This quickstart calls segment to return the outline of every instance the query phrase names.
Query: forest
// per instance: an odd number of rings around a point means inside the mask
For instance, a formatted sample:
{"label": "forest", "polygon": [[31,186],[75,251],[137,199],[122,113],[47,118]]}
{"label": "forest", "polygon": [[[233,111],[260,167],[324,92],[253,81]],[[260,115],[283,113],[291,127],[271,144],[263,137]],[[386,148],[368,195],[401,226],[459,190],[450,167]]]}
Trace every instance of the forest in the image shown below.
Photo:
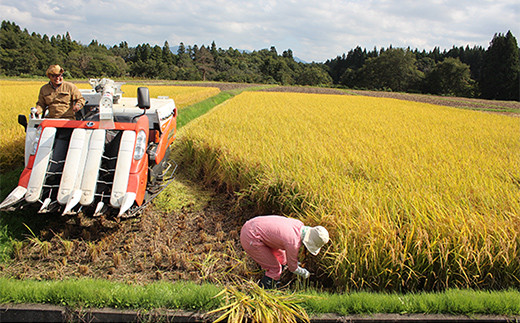
{"label": "forest", "polygon": [[166,40],[162,46],[145,43],[131,48],[125,40],[111,47],[92,40],[88,46],[72,39],[68,32],[63,35],[43,35],[23,29],[15,23],[3,20],[0,29],[0,75],[22,77],[43,76],[49,64],[61,64],[65,69],[67,78],[109,77],[116,78],[126,77],[152,79],[200,81],[209,81],[318,86],[417,93],[501,100],[520,100],[520,49],[512,32],[494,34],[487,49],[480,46],[453,47],[446,51],[437,47],[430,51],[407,48],[396,48],[392,47],[368,50],[358,47],[322,63],[303,63],[294,58],[292,50],[288,49],[279,54],[275,47],[247,52],[232,48],[224,49],[218,48],[214,41],[211,45],[185,45],[181,42],[174,53]]}

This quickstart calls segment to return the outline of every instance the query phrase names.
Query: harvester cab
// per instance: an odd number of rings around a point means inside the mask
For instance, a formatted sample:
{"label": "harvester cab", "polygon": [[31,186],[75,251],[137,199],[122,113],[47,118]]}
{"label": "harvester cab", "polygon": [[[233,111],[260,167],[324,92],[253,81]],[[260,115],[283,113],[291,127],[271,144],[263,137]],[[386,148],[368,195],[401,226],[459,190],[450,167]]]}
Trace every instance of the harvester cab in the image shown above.
{"label": "harvester cab", "polygon": [[177,111],[174,100],[166,97],[150,98],[148,88],[144,87],[138,88],[137,98],[125,98],[121,89],[122,83],[107,79],[90,79],[91,89],[81,91],[87,103],[78,120],[40,118],[31,113],[29,120],[24,116],[19,116],[19,123],[26,127],[25,152],[25,167],[21,175],[17,186],[0,205],[0,210],[12,210],[19,209],[32,205],[37,205],[40,213],[51,212],[60,212],[64,214],[76,214],[80,212],[91,215],[112,214],[119,216],[134,216],[171,182],[176,167],[169,160],[170,146],[176,138],[176,125]]}

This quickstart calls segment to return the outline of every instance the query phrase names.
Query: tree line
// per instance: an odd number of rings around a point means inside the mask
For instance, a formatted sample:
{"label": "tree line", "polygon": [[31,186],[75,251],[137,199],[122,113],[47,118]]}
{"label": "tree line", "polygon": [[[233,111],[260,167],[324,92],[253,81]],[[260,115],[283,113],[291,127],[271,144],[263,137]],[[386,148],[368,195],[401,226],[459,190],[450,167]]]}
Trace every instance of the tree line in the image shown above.
{"label": "tree line", "polygon": [[50,64],[60,64],[66,69],[66,77],[84,78],[91,77],[128,77],[156,79],[258,83],[288,85],[332,86],[362,89],[411,92],[508,100],[520,100],[519,76],[520,72],[519,58],[520,54],[516,39],[511,33],[495,35],[487,49],[480,47],[455,47],[441,52],[437,47],[430,52],[399,48],[374,49],[370,51],[357,47],[342,55],[322,63],[305,63],[295,60],[292,50],[288,49],[279,54],[274,46],[268,49],[245,52],[231,47],[227,49],[217,48],[215,42],[208,46],[186,45],[181,42],[174,53],[166,40],[162,46],[146,44],[130,47],[126,41],[112,47],[103,45],[94,40],[86,46],[72,39],[68,32],[63,35],[49,36],[23,30],[15,22],[3,21],[0,28],[0,75],[13,76],[24,76],[43,75]]}
{"label": "tree line", "polygon": [[487,50],[480,46],[468,47],[455,47],[441,52],[439,48],[435,48],[430,52],[400,48],[376,49],[370,51],[357,47],[347,53],[325,62],[334,83],[350,88],[355,88],[409,92],[468,97],[480,97],[488,99],[515,100],[520,100],[520,65],[519,61],[520,51],[516,39],[510,31],[505,34],[495,34]]}

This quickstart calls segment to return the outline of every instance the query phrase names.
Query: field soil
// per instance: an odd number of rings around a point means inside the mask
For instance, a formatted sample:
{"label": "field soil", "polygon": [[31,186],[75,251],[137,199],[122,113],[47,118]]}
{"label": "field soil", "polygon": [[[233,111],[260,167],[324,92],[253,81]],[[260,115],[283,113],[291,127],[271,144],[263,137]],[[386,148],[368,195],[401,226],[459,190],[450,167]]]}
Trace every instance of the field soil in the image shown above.
{"label": "field soil", "polygon": [[[246,89],[252,87],[265,86],[265,84],[241,83],[223,82],[198,82],[182,81],[168,82],[157,80],[159,81],[155,81],[146,81],[146,84],[160,85],[183,86],[206,87],[215,87],[220,89],[220,91],[226,91],[240,89]],[[142,83],[144,82],[133,81],[129,82],[125,82],[130,84],[135,83]]]}
{"label": "field soil", "polygon": [[[202,282],[226,283],[240,278],[259,279],[262,274],[259,267],[244,253],[240,245],[239,236],[241,225],[248,219],[257,215],[253,210],[236,208],[235,197],[203,186],[197,180],[189,180],[190,176],[181,169],[176,179],[186,187],[189,196],[174,211],[166,212],[152,204],[139,216],[130,219],[96,218],[83,216],[67,217],[46,214],[34,215],[45,219],[36,231],[28,222],[34,232],[27,230],[26,238],[20,243],[14,243],[14,252],[12,260],[0,264],[0,275],[26,279],[62,279],[76,277],[85,277],[141,283],[146,283],[158,280],[176,281],[180,279]],[[454,106],[461,104],[494,107],[498,102],[455,98],[449,99],[422,95],[330,89],[307,87],[274,87],[267,91],[289,91],[293,92],[380,96],[415,101]],[[243,88],[254,85],[226,83],[191,83],[196,86],[216,86],[224,90]],[[509,107],[520,110],[520,102],[499,102],[500,106]],[[294,278],[292,274],[283,274],[284,283]],[[520,113],[506,112],[518,116]]]}
{"label": "field soil", "polygon": [[506,114],[516,116],[520,116],[520,102],[516,101],[500,101],[479,99],[455,97],[450,97],[430,95],[405,93],[391,92],[373,91],[347,90],[357,95],[362,95],[376,97],[392,98],[402,100],[433,104],[474,110],[478,110],[488,112]]}
{"label": "field soil", "polygon": [[127,219],[108,218],[104,217],[94,218],[81,215],[67,218],[60,215],[44,214],[34,216],[48,217],[38,233],[27,230],[27,238],[15,250],[13,260],[0,265],[0,275],[24,279],[61,279],[79,277],[86,277],[140,283],[146,283],[158,280],[174,281],[179,280],[205,281],[217,283],[225,283],[241,277],[248,279],[257,277],[260,273],[255,264],[245,256],[239,242],[239,231],[242,223],[247,220],[243,214],[244,210],[235,210],[233,197],[203,187],[195,182],[185,179],[179,174],[178,181],[189,187],[190,196],[184,198],[185,202],[174,211],[166,213],[151,205],[139,216]]}

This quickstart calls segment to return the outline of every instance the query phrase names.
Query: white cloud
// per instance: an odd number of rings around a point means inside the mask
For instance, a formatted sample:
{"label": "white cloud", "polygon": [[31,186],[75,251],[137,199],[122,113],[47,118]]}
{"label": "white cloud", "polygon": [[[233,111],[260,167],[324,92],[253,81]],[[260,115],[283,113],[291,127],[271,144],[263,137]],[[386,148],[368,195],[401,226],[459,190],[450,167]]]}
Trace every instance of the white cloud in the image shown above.
{"label": "white cloud", "polygon": [[29,12],[24,10],[21,10],[13,6],[3,5],[0,4],[0,11],[5,18],[4,19],[10,20],[18,23],[19,24],[30,24],[32,16],[33,15]]}
{"label": "white cloud", "polygon": [[156,0],[87,0],[38,0],[2,0],[0,7],[3,19],[12,21],[32,32],[51,35],[70,33],[73,38],[87,45],[93,38],[107,45],[114,45],[126,40],[131,46],[144,43],[161,45],[167,40],[171,47],[181,42],[187,45],[208,45],[214,40],[219,47],[254,50],[276,46],[279,53],[289,48],[293,50],[294,55],[308,61],[322,61],[340,55],[357,46],[369,49],[390,46],[416,48],[430,50],[434,47],[449,48],[453,46],[478,45],[486,47],[495,33],[511,30],[515,36],[519,37],[520,5],[518,1],[502,0],[497,1],[485,0],[432,0],[428,1],[396,0],[284,0],[195,0],[191,1],[179,0],[166,1]]}

